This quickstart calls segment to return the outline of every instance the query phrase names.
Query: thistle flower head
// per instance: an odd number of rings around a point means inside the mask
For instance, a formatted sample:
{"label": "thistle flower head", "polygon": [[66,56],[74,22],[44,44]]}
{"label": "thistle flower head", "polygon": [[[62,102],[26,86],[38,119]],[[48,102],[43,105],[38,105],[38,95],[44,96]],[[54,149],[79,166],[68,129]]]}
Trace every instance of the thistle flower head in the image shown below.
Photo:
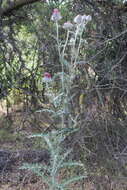
{"label": "thistle flower head", "polygon": [[59,11],[56,7],[53,11],[53,13],[59,13]]}
{"label": "thistle flower head", "polygon": [[51,74],[47,72],[44,73],[43,81],[46,82],[51,82],[52,80]]}
{"label": "thistle flower head", "polygon": [[51,20],[56,22],[60,20],[62,17],[60,12],[56,7],[53,11],[51,18]]}

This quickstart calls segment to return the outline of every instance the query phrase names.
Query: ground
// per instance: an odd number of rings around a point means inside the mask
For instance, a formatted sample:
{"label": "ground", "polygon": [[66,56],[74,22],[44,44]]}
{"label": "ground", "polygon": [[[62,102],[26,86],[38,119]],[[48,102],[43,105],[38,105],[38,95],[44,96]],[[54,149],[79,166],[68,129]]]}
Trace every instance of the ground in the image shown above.
{"label": "ground", "polygon": [[[10,109],[8,115],[6,111],[2,106],[0,109],[0,167],[0,190],[48,190],[48,187],[44,184],[42,179],[36,176],[30,171],[22,170],[18,170],[23,164],[24,162],[48,164],[49,158],[49,153],[45,148],[45,144],[42,142],[28,138],[28,136],[34,133],[42,132],[52,130],[53,126],[52,121],[49,116],[41,113],[35,113],[30,110],[24,111],[22,105]],[[88,175],[84,181],[76,183],[71,185],[69,189],[72,190],[127,190],[127,178],[114,178],[110,176],[92,175]],[[4,160],[5,164],[2,165]],[[63,175],[65,174],[60,174]]]}

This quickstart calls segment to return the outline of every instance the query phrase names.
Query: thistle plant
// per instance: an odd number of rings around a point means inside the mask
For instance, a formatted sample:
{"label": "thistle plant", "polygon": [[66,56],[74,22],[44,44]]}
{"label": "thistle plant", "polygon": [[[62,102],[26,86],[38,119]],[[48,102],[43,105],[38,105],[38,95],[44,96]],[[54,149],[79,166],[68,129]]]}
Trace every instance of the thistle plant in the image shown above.
{"label": "thistle plant", "polygon": [[[72,108],[70,104],[72,97],[70,91],[73,84],[73,81],[75,77],[79,71],[76,68],[77,63],[79,60],[79,53],[81,46],[82,48],[82,43],[84,43],[82,36],[88,22],[92,20],[90,15],[77,15],[74,19],[72,23],[68,21],[63,24],[63,26],[59,25],[59,22],[62,18],[60,11],[58,9],[54,9],[53,13],[51,17],[51,22],[53,20],[56,31],[56,35],[55,37],[58,51],[59,61],[61,65],[61,72],[54,74],[53,80],[55,80],[55,78],[59,76],[60,80],[59,82],[61,87],[58,92],[55,95],[50,87],[49,89],[50,93],[50,97],[49,98],[52,105],[53,103],[53,109],[44,109],[40,110],[41,112],[46,111],[50,112],[52,116],[55,120],[59,115],[59,119],[61,128],[68,127],[72,127],[76,126],[77,119],[72,113]],[[66,38],[64,42],[64,43],[61,41],[59,33],[59,28],[62,27],[67,31],[66,34]],[[65,58],[66,56],[70,58],[70,61]],[[68,52],[68,49],[70,49],[70,52]],[[71,52],[71,55],[68,54]]]}
{"label": "thistle plant", "polygon": [[[71,115],[71,110],[70,101],[72,97],[71,96],[70,90],[73,84],[73,80],[78,71],[76,70],[76,66],[79,56],[79,52],[82,45],[83,40],[82,37],[83,33],[88,22],[91,21],[91,16],[89,15],[77,15],[74,19],[73,23],[72,23],[69,21],[63,24],[63,27],[66,31],[67,29],[67,34],[64,45],[63,43],[62,45],[60,38],[59,40],[59,20],[63,18],[62,17],[59,11],[57,10],[58,16],[57,14],[53,12],[52,19],[55,23],[56,27],[57,38],[56,36],[58,51],[59,55],[59,59],[61,66],[61,83],[62,89],[60,89],[60,93],[62,90],[62,96],[63,96],[61,104],[62,106],[62,116],[61,114],[62,119],[62,123],[61,125],[63,129],[65,126],[65,121],[68,120],[67,123],[67,127],[73,127],[72,125],[76,126],[75,125],[76,121],[75,115],[74,118],[72,114]],[[69,53],[65,50],[69,47],[71,50],[71,55],[68,55]],[[65,56],[66,54],[68,58],[70,56],[70,60],[68,62],[65,58]],[[70,43],[70,39],[72,39],[71,44]],[[67,118],[64,116],[67,115]],[[58,95],[59,97],[59,92]]]}
{"label": "thistle plant", "polygon": [[[62,18],[61,14],[58,9],[54,9],[51,19],[54,23],[56,30],[56,37],[55,37],[57,45],[59,60],[61,67],[61,71],[55,74],[53,78],[51,77],[50,73],[44,73],[44,78],[43,82],[45,82],[50,95],[49,98],[53,105],[51,109],[43,109],[38,112],[49,112],[54,120],[59,116],[60,124],[60,129],[51,132],[47,134],[40,134],[29,136],[31,137],[35,137],[39,138],[44,139],[48,147],[50,154],[50,164],[47,166],[40,164],[26,164],[20,169],[29,169],[39,176],[41,176],[43,180],[48,186],[50,190],[65,190],[69,184],[84,178],[86,177],[86,175],[76,176],[62,180],[60,180],[60,174],[62,169],[70,167],[74,168],[75,167],[81,167],[84,174],[84,165],[78,162],[67,161],[72,150],[62,151],[61,144],[67,135],[71,135],[71,133],[75,132],[79,129],[76,128],[77,122],[77,117],[73,117],[71,113],[71,108],[70,104],[71,96],[70,90],[73,83],[73,79],[77,72],[76,68],[76,64],[78,60],[79,55],[79,51],[81,47],[82,43],[82,35],[88,22],[91,20],[91,16],[81,15],[75,16],[73,24],[69,21],[63,24],[63,28],[67,31],[67,35],[64,44],[61,41],[59,37],[59,22]],[[53,93],[52,87],[52,83],[58,75],[60,79],[60,88],[57,93]],[[66,49],[69,47],[71,51],[71,55],[67,55],[71,59],[68,61],[64,58],[67,53]]]}

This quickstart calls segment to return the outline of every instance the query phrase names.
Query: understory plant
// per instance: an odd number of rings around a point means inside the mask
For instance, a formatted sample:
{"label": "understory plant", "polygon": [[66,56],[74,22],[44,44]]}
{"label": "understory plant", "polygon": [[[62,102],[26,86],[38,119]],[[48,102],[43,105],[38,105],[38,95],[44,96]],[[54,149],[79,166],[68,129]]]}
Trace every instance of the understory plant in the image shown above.
{"label": "understory plant", "polygon": [[[56,44],[58,51],[59,61],[61,68],[59,72],[55,73],[53,78],[50,73],[46,72],[45,71],[43,81],[46,85],[47,89],[47,96],[49,97],[50,105],[52,105],[50,109],[42,109],[38,112],[48,112],[54,120],[54,124],[57,119],[56,130],[46,134],[40,134],[29,136],[32,137],[39,137],[44,139],[48,147],[50,154],[50,161],[48,166],[41,164],[25,164],[21,169],[29,169],[39,176],[41,176],[43,180],[48,186],[50,190],[55,190],[59,189],[64,190],[68,187],[69,184],[77,181],[86,177],[84,169],[84,165],[82,163],[73,161],[68,158],[72,150],[64,150],[61,148],[61,144],[68,134],[69,135],[79,129],[76,127],[77,123],[77,117],[72,113],[71,100],[72,100],[71,89],[73,82],[78,71],[76,68],[78,61],[80,61],[79,54],[82,43],[87,43],[83,40],[82,36],[88,22],[92,20],[90,15],[77,15],[74,20],[72,24],[69,20],[60,27],[59,22],[62,18],[60,11],[58,9],[54,9],[51,19],[54,23],[54,27],[56,28],[56,36],[54,37],[56,40]],[[71,177],[67,177],[67,179],[61,179],[60,181],[61,171],[65,168],[73,168],[75,167],[81,167],[81,171],[83,172],[83,175],[78,175]],[[61,28],[65,29],[67,35],[65,41],[60,40],[59,36],[59,29]],[[59,90],[54,92],[53,86],[54,82],[57,77],[59,78]],[[71,161],[66,161],[69,159]]]}

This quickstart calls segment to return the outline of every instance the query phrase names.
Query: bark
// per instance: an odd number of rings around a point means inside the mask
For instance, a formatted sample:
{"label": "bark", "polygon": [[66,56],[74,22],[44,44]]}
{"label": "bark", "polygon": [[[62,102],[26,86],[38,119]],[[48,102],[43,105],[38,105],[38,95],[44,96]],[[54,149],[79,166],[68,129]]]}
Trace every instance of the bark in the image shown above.
{"label": "bark", "polygon": [[39,0],[3,0],[0,4],[0,16],[2,17],[3,16],[7,16],[11,14],[13,10],[16,10],[21,7],[25,5],[37,2],[41,1]]}

